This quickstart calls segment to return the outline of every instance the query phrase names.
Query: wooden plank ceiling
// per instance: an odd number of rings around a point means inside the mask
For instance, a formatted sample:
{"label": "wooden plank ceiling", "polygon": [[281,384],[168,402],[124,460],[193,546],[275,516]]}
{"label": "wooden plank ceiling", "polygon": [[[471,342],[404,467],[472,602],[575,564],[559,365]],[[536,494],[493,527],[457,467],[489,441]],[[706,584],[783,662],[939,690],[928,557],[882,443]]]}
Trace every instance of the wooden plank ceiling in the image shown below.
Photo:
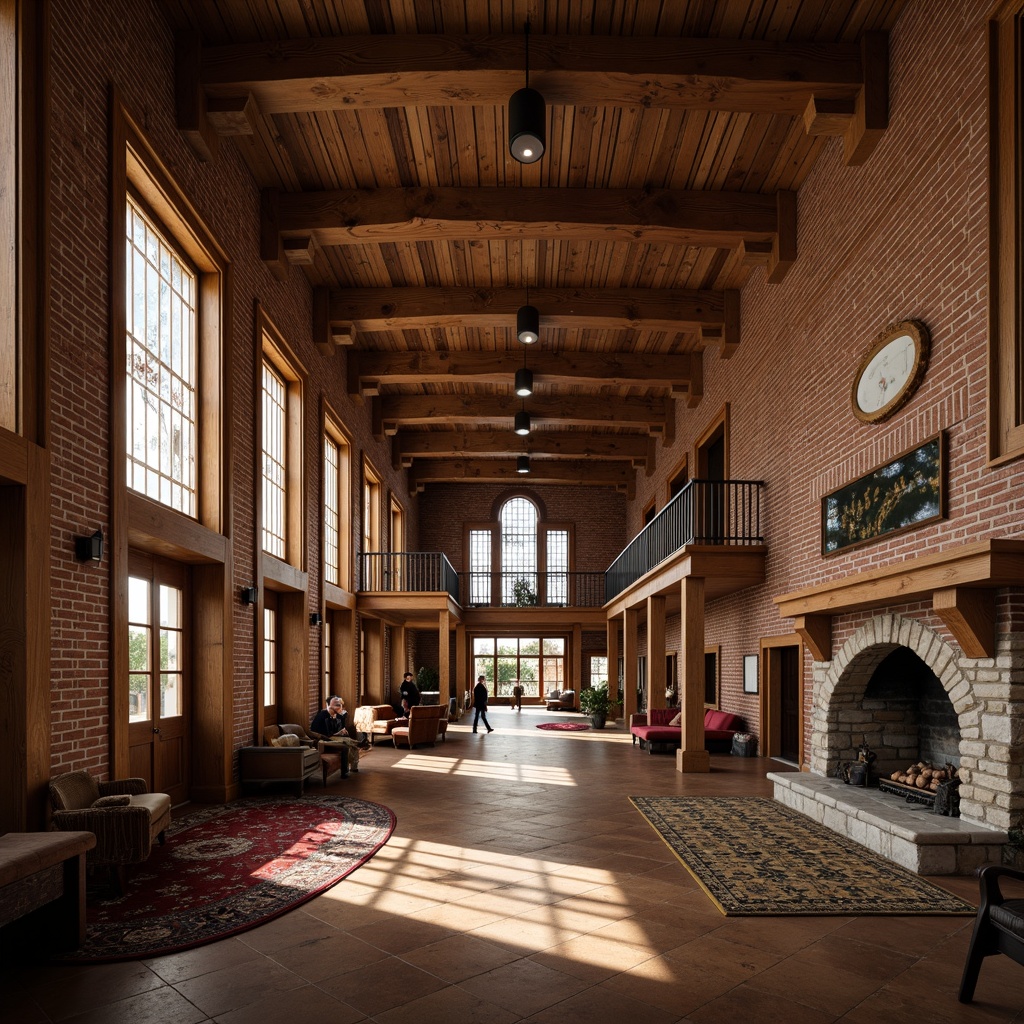
{"label": "wooden plank ceiling", "polygon": [[[614,486],[628,492],[662,441],[673,436],[675,402],[700,403],[703,359],[729,357],[742,342],[739,294],[752,271],[779,282],[798,254],[796,193],[829,136],[841,136],[846,164],[863,163],[887,126],[888,36],[904,0],[433,0],[162,0],[177,41],[178,124],[202,158],[216,162],[224,145],[238,147],[262,190],[262,257],[277,275],[304,273],[315,288],[314,337],[370,407],[375,428],[392,436],[394,464],[408,466],[415,487],[442,480],[505,481],[516,478],[516,456],[530,455],[530,481]],[[507,98],[525,83],[525,21],[530,18],[529,84],[546,98],[547,150],[539,162],[523,166],[510,156],[507,141]],[[516,339],[516,312],[528,295],[540,313],[540,342],[526,347]],[[534,374],[534,393],[523,400],[513,393],[513,373],[525,364]],[[525,438],[513,432],[513,416],[525,408],[533,430]]]}

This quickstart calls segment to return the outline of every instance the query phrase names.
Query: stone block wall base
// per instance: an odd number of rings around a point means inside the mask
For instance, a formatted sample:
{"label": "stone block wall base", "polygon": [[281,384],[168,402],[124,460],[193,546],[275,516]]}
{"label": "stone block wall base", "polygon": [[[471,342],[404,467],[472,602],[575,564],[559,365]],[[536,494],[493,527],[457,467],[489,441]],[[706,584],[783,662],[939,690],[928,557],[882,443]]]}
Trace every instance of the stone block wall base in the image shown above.
{"label": "stone block wall base", "polygon": [[878,789],[850,786],[837,779],[804,773],[769,773],[766,777],[773,782],[776,800],[909,870],[921,875],[968,875],[985,863],[1002,863],[1007,833],[955,818],[935,814],[928,809],[882,793]]}
{"label": "stone block wall base", "polygon": [[710,772],[710,755],[705,749],[685,751],[679,748],[676,752],[676,770],[681,773],[705,773]]}

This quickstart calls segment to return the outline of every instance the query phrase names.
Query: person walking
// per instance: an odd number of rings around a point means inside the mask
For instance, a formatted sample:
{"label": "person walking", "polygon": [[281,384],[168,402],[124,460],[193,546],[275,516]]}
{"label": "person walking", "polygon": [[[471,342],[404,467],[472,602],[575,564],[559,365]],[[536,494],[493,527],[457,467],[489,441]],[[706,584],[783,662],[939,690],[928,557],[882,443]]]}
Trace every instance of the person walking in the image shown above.
{"label": "person walking", "polygon": [[478,728],[478,722],[482,719],[488,733],[494,731],[487,720],[486,712],[488,699],[488,692],[484,675],[480,675],[473,691],[473,705],[475,712],[472,732],[477,734]]}

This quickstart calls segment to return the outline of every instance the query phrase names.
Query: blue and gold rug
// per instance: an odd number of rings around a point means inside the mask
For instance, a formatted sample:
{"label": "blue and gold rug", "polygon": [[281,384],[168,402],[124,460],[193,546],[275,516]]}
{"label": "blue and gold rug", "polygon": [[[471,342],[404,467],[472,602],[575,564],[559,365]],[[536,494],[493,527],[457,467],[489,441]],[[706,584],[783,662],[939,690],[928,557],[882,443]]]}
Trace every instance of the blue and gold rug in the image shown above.
{"label": "blue and gold rug", "polygon": [[632,803],[648,821],[725,916],[842,915],[975,915],[975,908],[967,902],[772,799],[748,797],[630,797]]}

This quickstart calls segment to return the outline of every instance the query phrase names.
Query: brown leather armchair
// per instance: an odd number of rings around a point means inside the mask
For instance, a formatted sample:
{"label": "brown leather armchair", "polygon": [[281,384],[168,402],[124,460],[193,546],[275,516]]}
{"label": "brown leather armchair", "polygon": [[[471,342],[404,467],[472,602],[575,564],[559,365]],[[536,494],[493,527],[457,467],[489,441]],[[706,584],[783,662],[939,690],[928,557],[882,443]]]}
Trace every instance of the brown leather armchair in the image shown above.
{"label": "brown leather armchair", "polygon": [[420,743],[427,743],[434,745],[439,734],[443,736],[447,728],[447,709],[437,705],[421,705],[410,708],[408,724],[394,727],[391,733],[395,746],[403,745],[410,748]]}
{"label": "brown leather armchair", "polygon": [[94,866],[106,866],[115,869],[118,886],[124,891],[126,865],[144,862],[150,855],[154,840],[163,843],[165,830],[171,821],[171,802],[168,794],[148,792],[146,781],[139,777],[99,783],[88,771],[78,770],[55,777],[48,785],[52,807],[51,830],[92,832],[96,837],[96,846],[88,853],[87,864]]}

